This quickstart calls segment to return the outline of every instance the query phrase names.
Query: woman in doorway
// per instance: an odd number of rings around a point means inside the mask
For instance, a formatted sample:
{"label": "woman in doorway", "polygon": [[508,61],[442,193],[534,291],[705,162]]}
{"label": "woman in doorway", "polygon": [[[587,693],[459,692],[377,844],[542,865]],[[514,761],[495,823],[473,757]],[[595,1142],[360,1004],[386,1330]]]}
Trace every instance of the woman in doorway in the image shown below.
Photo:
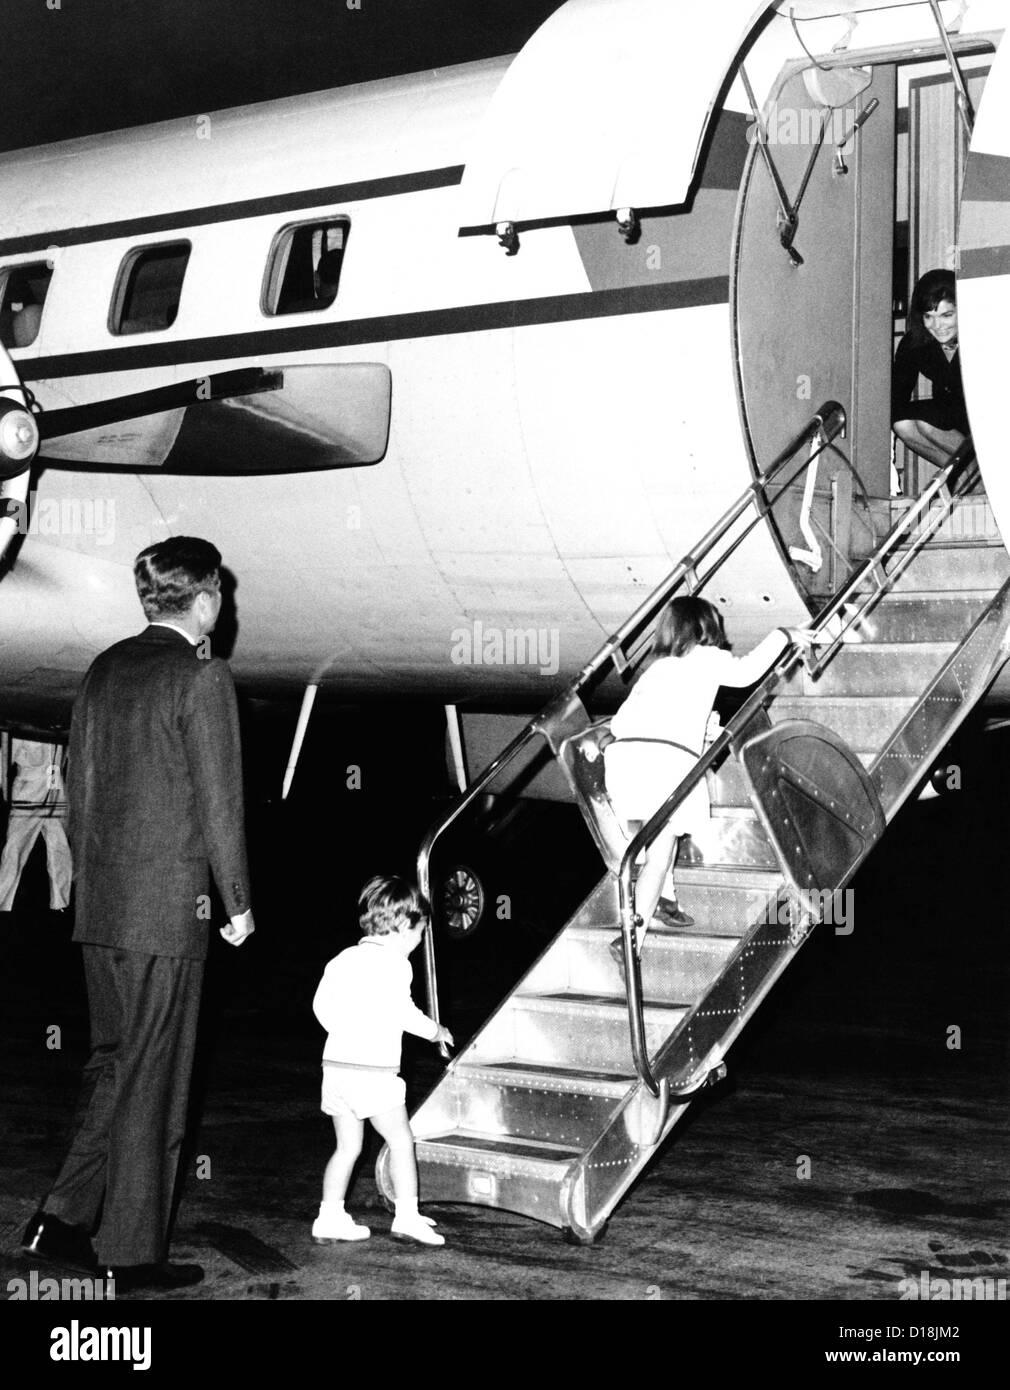
{"label": "woman in doorway", "polygon": [[[892,428],[896,436],[915,454],[942,468],[970,433],[962,385],[958,343],[956,296],[953,272],[937,269],[925,273],[916,284],[910,304],[909,327],[898,346],[892,372]],[[920,373],[932,383],[932,400],[912,400]]]}

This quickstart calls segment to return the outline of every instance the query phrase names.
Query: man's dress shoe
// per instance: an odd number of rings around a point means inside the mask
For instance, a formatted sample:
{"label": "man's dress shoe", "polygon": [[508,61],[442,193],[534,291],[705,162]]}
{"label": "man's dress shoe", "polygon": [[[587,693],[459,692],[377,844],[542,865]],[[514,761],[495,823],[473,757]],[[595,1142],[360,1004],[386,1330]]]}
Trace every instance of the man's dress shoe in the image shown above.
{"label": "man's dress shoe", "polygon": [[21,1246],[27,1255],[56,1264],[83,1269],[90,1273],[98,1272],[98,1262],[88,1233],[83,1227],[66,1223],[56,1216],[40,1210],[33,1216],[26,1229]]}
{"label": "man's dress shoe", "polygon": [[106,1279],[114,1279],[116,1295],[143,1289],[170,1290],[190,1286],[200,1282],[204,1277],[204,1270],[196,1264],[173,1264],[166,1261],[158,1263],[108,1267],[105,1272]]}

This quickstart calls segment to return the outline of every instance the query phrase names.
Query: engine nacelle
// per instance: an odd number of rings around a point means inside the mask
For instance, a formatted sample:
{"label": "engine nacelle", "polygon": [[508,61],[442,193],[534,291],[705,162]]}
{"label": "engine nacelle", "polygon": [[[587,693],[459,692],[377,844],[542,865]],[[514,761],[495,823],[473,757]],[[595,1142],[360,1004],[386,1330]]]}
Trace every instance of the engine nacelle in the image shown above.
{"label": "engine nacelle", "polygon": [[30,465],[38,450],[40,439],[38,426],[31,412],[25,405],[10,399],[0,399],[0,480],[8,480],[24,472]]}

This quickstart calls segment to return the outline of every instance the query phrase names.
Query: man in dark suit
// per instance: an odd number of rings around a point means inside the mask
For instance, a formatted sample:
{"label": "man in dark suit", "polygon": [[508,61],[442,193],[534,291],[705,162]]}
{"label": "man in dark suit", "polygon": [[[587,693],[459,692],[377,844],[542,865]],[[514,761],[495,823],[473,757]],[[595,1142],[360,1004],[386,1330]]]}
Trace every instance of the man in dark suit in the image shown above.
{"label": "man in dark suit", "polygon": [[24,1236],[27,1253],[114,1274],[118,1292],[138,1287],[172,1288],[200,1281],[201,1267],[167,1263],[168,1228],[186,1114],[204,964],[208,945],[209,879],[212,874],[230,920],[220,934],[237,947],[253,932],[245,846],[239,735],[234,689],[228,665],[210,654],[209,637],[220,611],[220,553],[208,541],[177,536],[141,551],[133,569],[148,628],[101,653],[87,672],[73,711],[69,767],[69,826],[75,861],[76,897],[75,941],[82,943],[93,1049],[86,1067],[77,1131],[60,1174]]}

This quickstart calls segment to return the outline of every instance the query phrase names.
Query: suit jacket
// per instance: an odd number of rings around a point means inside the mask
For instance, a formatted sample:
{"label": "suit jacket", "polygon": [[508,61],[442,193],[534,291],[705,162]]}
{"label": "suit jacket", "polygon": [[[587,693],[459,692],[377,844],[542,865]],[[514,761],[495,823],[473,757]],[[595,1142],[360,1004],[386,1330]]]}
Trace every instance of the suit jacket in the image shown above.
{"label": "suit jacket", "polygon": [[69,831],[75,859],[76,899],[75,940],[166,956],[202,960],[206,956],[209,933],[207,898],[211,870],[229,917],[243,912],[251,905],[244,835],[242,783],[237,709],[230,669],[222,659],[202,657],[179,631],[154,625],[101,653],[88,670],[73,710],[68,777]]}

